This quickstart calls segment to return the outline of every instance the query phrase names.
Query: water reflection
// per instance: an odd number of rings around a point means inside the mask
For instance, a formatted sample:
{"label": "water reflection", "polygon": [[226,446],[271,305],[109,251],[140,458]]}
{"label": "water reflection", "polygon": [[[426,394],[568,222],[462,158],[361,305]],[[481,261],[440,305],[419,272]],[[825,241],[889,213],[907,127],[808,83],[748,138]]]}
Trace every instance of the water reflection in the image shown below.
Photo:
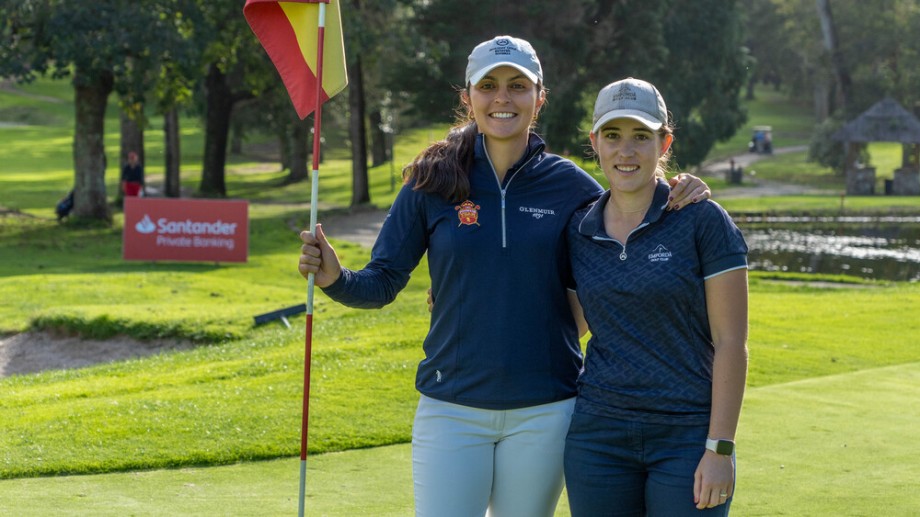
{"label": "water reflection", "polygon": [[891,216],[877,217],[855,216],[827,217],[789,217],[739,216],[735,220],[743,232],[750,249],[749,259],[754,270],[844,274],[866,278],[905,281],[920,281],[920,216]]}

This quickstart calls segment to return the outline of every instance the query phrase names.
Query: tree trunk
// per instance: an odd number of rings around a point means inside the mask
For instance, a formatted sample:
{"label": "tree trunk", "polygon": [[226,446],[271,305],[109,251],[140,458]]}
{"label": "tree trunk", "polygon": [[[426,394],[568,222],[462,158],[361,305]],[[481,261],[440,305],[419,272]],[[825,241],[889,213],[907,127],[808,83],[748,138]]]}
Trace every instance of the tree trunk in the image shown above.
{"label": "tree trunk", "polygon": [[225,172],[227,145],[229,136],[231,114],[233,106],[233,96],[226,82],[225,77],[216,64],[211,64],[205,81],[206,87],[206,129],[202,176],[198,194],[203,197],[226,197]]}
{"label": "tree trunk", "polygon": [[104,152],[104,120],[108,97],[113,89],[114,80],[111,72],[102,72],[95,75],[85,74],[77,69],[74,77],[75,99],[75,131],[73,145],[73,151],[75,174],[74,216],[111,222],[111,213],[108,207],[105,180],[106,158]]}
{"label": "tree trunk", "polygon": [[753,75],[747,79],[745,99],[747,101],[751,101],[755,100],[755,88],[757,81],[757,77]]}
{"label": "tree trunk", "polygon": [[241,127],[241,123],[231,122],[232,131],[231,132],[230,149],[230,153],[234,155],[242,155],[243,139],[243,128]]}
{"label": "tree trunk", "polygon": [[293,183],[306,180],[309,176],[307,163],[309,158],[308,143],[310,131],[311,118],[302,120],[292,112],[291,121],[287,131],[289,148],[290,152],[289,174],[285,181],[287,183]]}
{"label": "tree trunk", "polygon": [[[130,151],[136,152],[141,163],[146,164],[144,146],[144,133],[142,123],[130,114],[122,110],[120,114],[120,144],[119,167],[123,164],[127,162],[127,156]],[[140,115],[133,115],[136,117]]]}
{"label": "tree trunk", "polygon": [[[127,161],[128,152],[133,152],[137,153],[140,163],[145,165],[144,138],[142,126],[135,117],[140,116],[137,114],[132,114],[122,109],[119,116],[120,126],[120,151],[116,165],[119,176],[121,169]],[[116,191],[116,205],[122,207],[124,195],[120,187]]]}
{"label": "tree trunk", "polygon": [[370,124],[371,143],[372,167],[376,167],[385,163],[388,161],[386,134],[383,130],[383,120],[381,111],[378,109],[372,111],[369,116]]}
{"label": "tree trunk", "polygon": [[174,106],[164,116],[165,154],[165,171],[164,194],[166,197],[175,198],[181,197],[180,190],[180,155],[179,121],[177,109]]}
{"label": "tree trunk", "polygon": [[838,44],[837,33],[830,5],[830,0],[816,0],[816,5],[821,27],[824,45],[830,55],[834,73],[837,83],[837,90],[839,97],[839,103],[844,109],[849,114],[851,95],[851,79]]}
{"label": "tree trunk", "polygon": [[814,111],[816,122],[822,122],[830,116],[832,110],[830,90],[827,79],[820,77],[813,81],[813,89]]}
{"label": "tree trunk", "polygon": [[280,152],[280,167],[282,171],[290,168],[291,162],[291,156],[292,152],[291,147],[291,141],[292,139],[290,135],[291,130],[288,126],[283,126],[277,131],[277,135]]}
{"label": "tree trunk", "polygon": [[365,121],[365,106],[361,60],[360,54],[353,60],[348,69],[350,118],[349,123],[349,132],[352,148],[352,167],[353,189],[351,207],[370,202],[367,160],[367,147]]}

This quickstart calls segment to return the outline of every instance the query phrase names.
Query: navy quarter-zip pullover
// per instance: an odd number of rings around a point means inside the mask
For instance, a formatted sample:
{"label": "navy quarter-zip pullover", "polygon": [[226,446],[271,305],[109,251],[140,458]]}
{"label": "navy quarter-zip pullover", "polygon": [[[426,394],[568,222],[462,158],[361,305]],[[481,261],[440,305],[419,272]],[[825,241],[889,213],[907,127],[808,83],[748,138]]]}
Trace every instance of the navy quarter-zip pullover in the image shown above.
{"label": "navy quarter-zip pullover", "polygon": [[416,385],[419,392],[438,400],[486,409],[513,409],[573,398],[582,359],[575,323],[567,300],[567,287],[573,287],[564,233],[571,215],[604,192],[597,182],[569,160],[544,152],[545,144],[537,135],[531,134],[525,155],[507,172],[501,184],[489,160],[481,133],[477,138],[468,199],[454,204],[439,196],[413,190],[413,184],[406,184],[397,196],[373,248],[371,261],[360,271],[344,269],[340,278],[323,291],[336,301],[352,307],[378,308],[393,301],[427,250],[434,303],[431,326],[423,346],[425,357],[418,366]]}

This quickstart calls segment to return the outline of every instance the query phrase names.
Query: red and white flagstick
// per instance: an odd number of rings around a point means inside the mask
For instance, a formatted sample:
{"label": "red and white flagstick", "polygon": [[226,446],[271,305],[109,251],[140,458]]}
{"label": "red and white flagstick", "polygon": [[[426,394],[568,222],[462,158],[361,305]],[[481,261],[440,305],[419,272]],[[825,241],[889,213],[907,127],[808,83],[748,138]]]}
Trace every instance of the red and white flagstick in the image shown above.
{"label": "red and white flagstick", "polygon": [[[321,127],[323,58],[326,5],[327,0],[319,0],[318,18],[316,80],[317,89],[314,122],[312,176],[312,182],[310,204],[310,232],[316,234],[318,196],[318,187]],[[310,379],[312,348],[314,277],[312,273],[308,275],[305,345],[302,425],[301,436],[301,450],[300,483],[298,513],[299,517],[303,517],[305,505],[306,470],[308,434]]]}

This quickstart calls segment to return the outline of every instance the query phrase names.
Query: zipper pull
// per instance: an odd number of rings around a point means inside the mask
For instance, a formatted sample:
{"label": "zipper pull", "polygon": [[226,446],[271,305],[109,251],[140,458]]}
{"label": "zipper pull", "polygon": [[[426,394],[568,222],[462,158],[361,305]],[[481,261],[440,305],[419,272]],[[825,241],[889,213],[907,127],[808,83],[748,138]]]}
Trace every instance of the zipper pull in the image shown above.
{"label": "zipper pull", "polygon": [[621,261],[625,261],[627,258],[627,254],[624,246],[624,249],[619,256],[619,258]]}

